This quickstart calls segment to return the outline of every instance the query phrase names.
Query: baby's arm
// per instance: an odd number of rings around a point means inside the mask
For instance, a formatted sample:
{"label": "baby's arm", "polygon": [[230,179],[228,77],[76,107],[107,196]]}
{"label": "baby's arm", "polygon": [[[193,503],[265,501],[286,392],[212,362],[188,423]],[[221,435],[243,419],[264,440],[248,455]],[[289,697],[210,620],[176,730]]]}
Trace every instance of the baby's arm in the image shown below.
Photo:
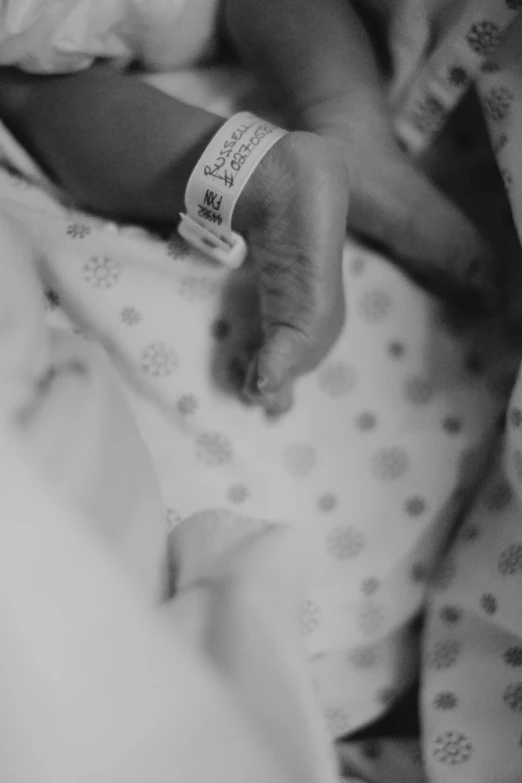
{"label": "baby's arm", "polygon": [[46,76],[26,74],[14,69],[0,69],[0,118],[59,186],[80,206],[115,219],[132,220],[169,225],[183,206],[184,189],[191,171],[204,147],[222,122],[221,118],[175,100],[153,88],[110,67],[100,65],[75,74]]}
{"label": "baby's arm", "polygon": [[395,138],[381,74],[367,33],[349,0],[225,0],[227,26],[236,47],[245,61],[255,68],[268,85],[276,85],[292,109],[296,126],[317,132],[339,143],[350,177],[349,228],[386,247],[407,272],[437,292],[478,304],[484,301],[482,293],[489,290],[492,305],[496,299],[493,262],[485,242],[472,225],[414,166],[401,150]]}
{"label": "baby's arm", "polygon": [[[205,145],[224,120],[179,102],[132,76],[120,73],[107,66],[95,66],[87,71],[65,76],[37,76],[0,68],[0,117],[51,177],[81,206],[111,217],[174,226],[183,204],[187,180]],[[347,210],[347,177],[344,165],[334,146],[314,134],[296,131],[280,139],[265,156],[242,192],[233,216],[233,228],[246,236],[258,275],[264,341],[251,362],[248,378],[249,392],[271,412],[279,413],[290,404],[292,378],[315,365],[332,344],[343,322],[342,254]]]}

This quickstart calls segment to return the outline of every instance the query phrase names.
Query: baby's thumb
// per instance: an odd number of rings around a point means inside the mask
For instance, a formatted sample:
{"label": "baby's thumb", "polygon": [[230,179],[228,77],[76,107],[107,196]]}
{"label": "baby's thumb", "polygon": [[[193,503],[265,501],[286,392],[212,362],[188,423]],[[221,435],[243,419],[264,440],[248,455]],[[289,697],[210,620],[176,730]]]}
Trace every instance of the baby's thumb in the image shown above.
{"label": "baby's thumb", "polygon": [[272,324],[267,331],[262,345],[255,359],[255,386],[258,393],[264,395],[276,393],[295,375],[298,367],[304,362],[306,355],[307,340],[300,330],[290,324]]}

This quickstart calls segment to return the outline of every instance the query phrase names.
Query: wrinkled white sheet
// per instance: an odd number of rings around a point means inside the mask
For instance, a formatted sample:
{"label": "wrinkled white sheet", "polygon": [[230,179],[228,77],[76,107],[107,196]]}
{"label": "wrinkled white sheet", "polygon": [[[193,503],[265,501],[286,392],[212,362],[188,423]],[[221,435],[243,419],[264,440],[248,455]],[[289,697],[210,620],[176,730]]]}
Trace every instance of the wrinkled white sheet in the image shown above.
{"label": "wrinkled white sheet", "polygon": [[[166,594],[167,534],[163,504],[147,452],[131,418],[113,372],[101,350],[68,332],[46,329],[36,255],[17,225],[2,216],[0,268],[0,653],[1,731],[0,778],[7,783],[30,783],[34,781],[107,783],[179,780],[198,782],[210,779],[234,781],[335,781],[334,758],[288,623],[294,578],[284,563],[285,542],[258,531],[246,542],[241,532],[241,558],[234,547],[237,532],[231,527],[225,548],[229,561],[225,569],[209,551],[213,569],[206,569],[204,582],[199,583],[186,558],[182,590],[176,601],[159,606]],[[281,605],[281,595],[258,590],[268,561],[271,584],[284,581],[289,604]],[[199,565],[203,551],[194,539],[208,526],[204,519],[185,532],[187,553],[196,545]],[[254,629],[245,619],[254,614],[258,618]]]}
{"label": "wrinkled white sheet", "polygon": [[65,0],[0,0],[0,63],[17,65],[33,72],[63,72],[80,70],[89,66],[97,57],[108,58],[122,66],[139,59],[148,69],[166,71],[193,64],[200,59],[210,55],[215,45],[218,7],[218,0]]}

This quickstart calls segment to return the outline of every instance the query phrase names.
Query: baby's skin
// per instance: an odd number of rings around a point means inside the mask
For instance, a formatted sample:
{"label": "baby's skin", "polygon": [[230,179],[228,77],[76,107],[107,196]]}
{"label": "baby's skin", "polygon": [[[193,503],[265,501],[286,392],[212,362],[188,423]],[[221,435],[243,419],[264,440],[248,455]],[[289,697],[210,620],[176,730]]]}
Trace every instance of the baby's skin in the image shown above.
{"label": "baby's skin", "polygon": [[[223,0],[223,34],[247,64],[282,96],[288,109],[287,124],[292,131],[276,143],[260,163],[240,197],[233,218],[233,228],[245,235],[256,272],[261,316],[259,344],[247,361],[244,397],[276,416],[291,407],[293,382],[298,375],[311,370],[328,353],[343,325],[342,249],[347,228],[387,249],[391,258],[422,285],[457,302],[491,310],[500,300],[493,253],[474,226],[407,158],[394,137],[383,85],[370,38],[348,0]],[[14,68],[0,68],[0,117],[47,172],[79,206],[112,218],[175,228],[177,215],[183,208],[185,187],[193,167],[223,119],[167,96],[136,78],[101,62],[82,72],[68,75],[27,75]]]}

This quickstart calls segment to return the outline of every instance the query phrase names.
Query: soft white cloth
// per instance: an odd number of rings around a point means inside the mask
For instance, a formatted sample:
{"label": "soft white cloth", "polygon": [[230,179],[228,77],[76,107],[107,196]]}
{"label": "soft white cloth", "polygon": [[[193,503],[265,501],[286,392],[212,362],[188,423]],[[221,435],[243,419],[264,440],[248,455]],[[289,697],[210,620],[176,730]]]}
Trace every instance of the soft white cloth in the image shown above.
{"label": "soft white cloth", "polygon": [[197,61],[211,54],[215,45],[218,0],[0,0],[0,64],[13,64],[35,72],[66,72],[86,68],[97,58],[110,59],[122,67],[132,61],[138,61],[151,70],[172,70]]}
{"label": "soft white cloth", "polygon": [[[346,249],[346,290],[350,318],[338,345],[319,371],[298,383],[296,409],[277,424],[266,423],[260,411],[243,407],[232,393],[229,380],[230,362],[251,336],[254,290],[248,268],[230,274],[195,255],[175,236],[168,245],[136,229],[123,229],[64,209],[44,192],[7,173],[0,173],[4,209],[20,221],[46,257],[47,275],[63,307],[48,314],[55,325],[71,324],[104,343],[127,383],[129,401],[154,460],[170,525],[190,526],[211,518],[218,533],[239,517],[246,534],[262,520],[294,529],[304,564],[300,616],[303,649],[309,655],[320,704],[334,737],[364,725],[381,714],[416,676],[418,639],[409,627],[424,602],[429,576],[434,570],[462,499],[456,492],[462,481],[468,489],[474,472],[473,448],[487,445],[499,407],[494,377],[504,369],[491,360],[491,387],[473,373],[473,345],[485,335],[455,336],[444,323],[444,311],[381,259],[349,244]],[[490,335],[493,356],[497,346]]]}
{"label": "soft white cloth", "polygon": [[[191,783],[207,780],[333,783],[337,776],[333,754],[306,671],[295,620],[300,568],[289,570],[285,532],[279,539],[262,524],[245,539],[243,526],[221,525],[219,542],[228,559],[226,565],[212,548],[208,519],[197,520],[178,535],[177,553],[187,551],[177,597],[161,611],[159,603],[167,594],[167,524],[150,457],[136,429],[116,377],[101,349],[69,331],[45,327],[39,255],[3,210],[0,216],[0,476],[0,671],[2,746],[0,777],[6,783],[71,783],[117,783],[182,780]],[[189,564],[195,538],[202,535],[206,546],[197,546],[199,568],[204,567],[205,583]]]}

